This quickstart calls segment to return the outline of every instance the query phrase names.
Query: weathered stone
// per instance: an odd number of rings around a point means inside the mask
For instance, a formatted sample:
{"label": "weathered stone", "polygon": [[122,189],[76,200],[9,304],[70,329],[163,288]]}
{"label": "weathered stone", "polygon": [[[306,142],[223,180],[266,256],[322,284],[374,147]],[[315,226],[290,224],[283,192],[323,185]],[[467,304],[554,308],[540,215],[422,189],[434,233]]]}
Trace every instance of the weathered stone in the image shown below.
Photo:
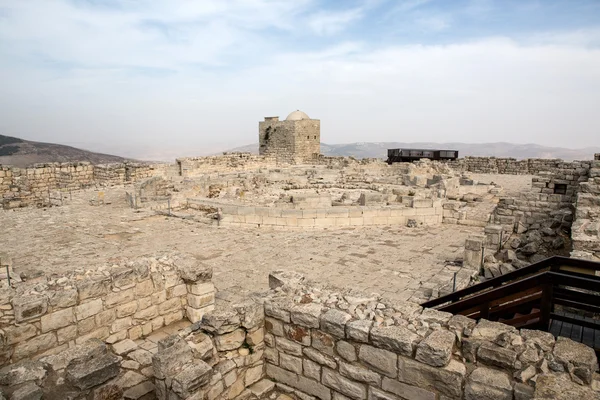
{"label": "weathered stone", "polygon": [[419,336],[413,332],[404,327],[398,326],[390,326],[386,327],[374,327],[371,331],[371,340],[374,345],[378,347],[392,351],[398,354],[409,356],[413,355],[415,347],[418,342]]}
{"label": "weathered stone", "polygon": [[305,346],[309,346],[311,343],[311,338],[310,329],[302,326],[292,325],[286,324],[284,327],[285,337],[289,339],[300,343]]}
{"label": "weathered stone", "polygon": [[368,343],[369,339],[369,333],[373,322],[368,320],[357,320],[353,321],[349,321],[346,325],[346,338],[354,340],[360,342],[364,343]]}
{"label": "weathered stone", "polygon": [[26,341],[20,343],[16,345],[13,355],[13,360],[20,360],[27,357],[37,354],[52,348],[57,344],[57,338],[55,332],[51,332],[36,336]]}
{"label": "weathered stone", "polygon": [[137,349],[129,353],[127,356],[131,359],[137,362],[142,366],[146,366],[152,364],[152,353],[146,350],[141,349]]}
{"label": "weathered stone", "polygon": [[103,310],[103,305],[101,299],[95,299],[79,305],[75,309],[75,314],[78,322],[79,321],[86,319],[99,313]]}
{"label": "weathered stone", "polygon": [[297,356],[302,356],[302,346],[299,344],[284,338],[276,337],[276,346],[279,351],[292,355]]}
{"label": "weathered stone", "polygon": [[10,399],[13,400],[38,400],[42,399],[43,394],[42,389],[32,382],[28,382],[21,387],[14,391]]}
{"label": "weathered stone", "polygon": [[265,315],[287,323],[291,322],[290,310],[294,305],[292,302],[286,299],[279,299],[275,300],[269,300],[265,301],[264,305],[264,309]]}
{"label": "weathered stone", "polygon": [[304,359],[302,360],[303,364],[303,374],[307,377],[313,379],[317,381],[320,381],[321,371],[321,366],[317,363],[309,359]]}
{"label": "weathered stone", "polygon": [[428,390],[436,390],[445,395],[452,398],[460,398],[462,395],[462,383],[466,373],[466,369],[465,365],[452,359],[447,366],[439,368],[430,366],[408,358],[399,356],[398,359],[398,380],[402,382]]}
{"label": "weathered stone", "polygon": [[110,353],[100,354],[92,352],[71,360],[67,366],[65,372],[65,379],[74,386],[82,390],[86,390],[101,384],[118,375],[120,370],[120,358]]}
{"label": "weathered stone", "polygon": [[129,339],[124,340],[116,343],[112,345],[112,348],[114,352],[118,355],[123,355],[137,349],[137,345],[133,340]]}
{"label": "weathered stone", "polygon": [[276,336],[284,336],[284,327],[283,329],[284,324],[280,321],[276,319],[267,317],[265,319],[265,327],[266,331]]}
{"label": "weathered stone", "polygon": [[351,344],[345,341],[339,340],[336,345],[336,350],[339,355],[347,361],[352,362],[357,360],[356,352],[356,348]]}
{"label": "weathered stone", "polygon": [[18,326],[9,326],[4,329],[6,340],[6,345],[12,345],[26,340],[36,336],[37,332],[36,327],[31,324],[25,324]]}
{"label": "weathered stone", "polygon": [[13,364],[8,365],[0,369],[0,385],[9,386],[13,386],[32,381],[39,385],[41,385],[46,375],[46,371],[42,362],[36,361],[31,361],[23,361]]}
{"label": "weathered stone", "polygon": [[504,324],[497,322],[489,321],[482,318],[477,324],[472,333],[470,337],[475,340],[484,340],[492,342],[495,342],[499,335],[508,332],[518,334],[518,331],[514,327]]}
{"label": "weathered stone", "polygon": [[312,348],[302,348],[302,353],[311,360],[321,365],[327,366],[332,369],[337,369],[337,364],[334,358],[320,352]]}
{"label": "weathered stone", "polygon": [[516,382],[513,388],[514,392],[514,400],[529,400],[533,399],[534,395],[534,388],[526,384]]}
{"label": "weathered stone", "polygon": [[492,343],[484,342],[479,347],[477,353],[477,360],[486,364],[506,369],[512,369],[517,357],[517,353],[513,350],[501,347]]}
{"label": "weathered stone", "polygon": [[509,377],[505,373],[485,367],[479,367],[472,372],[467,381],[465,388],[465,400],[512,400],[513,396],[513,391]]}
{"label": "weathered stone", "polygon": [[261,327],[252,332],[248,332],[246,335],[246,343],[251,346],[256,346],[260,344],[264,341],[264,328]]}
{"label": "weathered stone", "polygon": [[156,378],[160,379],[164,379],[173,375],[184,365],[192,360],[192,349],[184,339],[176,337],[170,345],[160,350],[152,357],[152,363]]}
{"label": "weathered stone", "polygon": [[[404,383],[384,377],[382,383],[382,387],[385,391],[393,393],[399,396],[404,399],[432,400],[436,400],[436,393],[416,386],[408,385]],[[380,398],[382,397],[382,393],[378,393]]]}
{"label": "weathered stone", "polygon": [[294,287],[301,283],[305,280],[304,276],[296,272],[292,271],[276,270],[269,273],[269,289],[275,289],[280,287],[289,286]]}
{"label": "weathered stone", "polygon": [[334,347],[335,341],[332,336],[328,334],[318,330],[313,330],[312,332],[311,343],[312,347],[326,354],[333,356],[334,354]]}
{"label": "weathered stone", "polygon": [[280,353],[279,360],[279,365],[280,367],[298,374],[302,374],[302,359],[299,357],[295,357],[284,353]]}
{"label": "weathered stone", "polygon": [[213,271],[212,267],[205,264],[190,257],[182,259],[175,260],[175,266],[184,282],[191,284],[193,283],[210,281],[212,277]]}
{"label": "weathered stone", "polygon": [[360,345],[358,356],[359,360],[376,371],[381,373],[391,378],[396,378],[398,373],[397,369],[398,361],[398,357],[395,353],[385,350],[366,345]]}
{"label": "weathered stone", "polygon": [[542,374],[537,377],[534,398],[541,400],[568,400],[599,399],[598,392],[596,392],[589,387],[579,385],[571,381],[567,374]]}
{"label": "weathered stone", "polygon": [[146,396],[152,395],[156,387],[150,381],[146,381],[141,383],[126,390],[123,394],[123,398],[129,400],[129,399],[134,400],[142,399]]}
{"label": "weathered stone", "polygon": [[113,382],[118,386],[125,389],[132,387],[141,383],[146,380],[145,376],[134,371],[127,371],[122,375],[120,376]]}
{"label": "weathered stone", "polygon": [[451,357],[455,339],[454,333],[440,329],[432,332],[428,337],[421,341],[417,347],[415,360],[420,361],[432,366],[441,367],[447,365],[449,362]]}
{"label": "weathered stone", "polygon": [[551,352],[554,347],[555,341],[555,337],[550,333],[537,330],[522,329],[520,333],[524,340],[526,344],[530,344],[534,345],[545,352]]}
{"label": "weathered stone", "polygon": [[256,365],[247,369],[245,374],[244,381],[245,386],[247,387],[253,384],[263,378],[264,374],[264,364],[260,363],[262,364]]}
{"label": "weathered stone", "polygon": [[566,367],[570,364],[574,365],[573,374],[582,380],[586,384],[591,384],[592,380],[592,376],[598,367],[596,355],[593,349],[581,343],[578,343],[563,337],[558,337],[552,353],[558,362],[562,363]]}
{"label": "weathered stone", "polygon": [[324,368],[322,374],[322,383],[326,386],[356,400],[361,400],[366,399],[367,396],[366,385],[358,383],[345,378],[338,373],[330,369]]}
{"label": "weathered stone", "polygon": [[320,328],[320,318],[323,307],[319,304],[313,303],[307,303],[305,304],[295,304],[291,309],[291,320],[294,324],[310,328]]}
{"label": "weathered stone", "polygon": [[227,351],[236,349],[240,347],[244,342],[246,337],[244,329],[239,328],[232,332],[221,335],[214,336],[215,346],[218,351]]}
{"label": "weathered stone", "polygon": [[437,323],[443,326],[447,326],[448,322],[453,316],[453,314],[446,312],[444,312],[429,308],[424,308],[418,318],[421,320],[430,324],[433,323]]}
{"label": "weathered stone", "polygon": [[346,363],[340,362],[339,367],[339,371],[342,376],[355,380],[379,387],[381,386],[381,379],[380,375],[368,369],[350,364]]}
{"label": "weathered stone", "polygon": [[273,365],[267,363],[266,370],[267,377],[271,378],[279,384],[290,386],[305,393],[316,397],[322,400],[331,400],[331,391],[326,386],[305,377],[300,376]]}
{"label": "weathered stone", "polygon": [[249,389],[258,399],[263,398],[275,388],[275,383],[267,379],[263,379],[255,383],[250,386]]}
{"label": "weathered stone", "polygon": [[108,383],[98,388],[93,391],[93,400],[123,400],[123,389],[113,383]]}
{"label": "weathered stone", "polygon": [[345,329],[346,323],[352,319],[351,315],[339,310],[335,309],[330,309],[321,316],[320,322],[320,326],[323,331],[332,335],[338,338],[345,338]]}
{"label": "weathered stone", "polygon": [[207,364],[201,360],[197,360],[191,365],[186,367],[173,378],[172,385],[172,390],[176,393],[184,398],[186,398],[192,395],[201,387],[208,383],[213,369]]}
{"label": "weathered stone", "polygon": [[40,317],[46,313],[48,305],[48,298],[45,296],[27,295],[29,296],[20,296],[12,298],[12,303],[15,316],[15,321],[18,323]]}
{"label": "weathered stone", "polygon": [[450,330],[454,332],[460,341],[463,335],[469,336],[472,332],[476,325],[476,321],[472,319],[465,316],[458,314],[460,315],[453,315],[451,319],[448,322],[448,326]]}

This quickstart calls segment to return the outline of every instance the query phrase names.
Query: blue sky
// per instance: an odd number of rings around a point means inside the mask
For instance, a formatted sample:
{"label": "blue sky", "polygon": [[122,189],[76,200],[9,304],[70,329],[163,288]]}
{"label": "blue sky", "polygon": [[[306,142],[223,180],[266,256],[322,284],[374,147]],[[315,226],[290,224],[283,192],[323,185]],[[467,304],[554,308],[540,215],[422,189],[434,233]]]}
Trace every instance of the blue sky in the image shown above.
{"label": "blue sky", "polygon": [[540,143],[559,147],[600,146],[600,1],[384,0],[195,0],[0,0],[0,133],[35,140],[58,142],[135,157],[170,159],[176,156],[205,154],[257,141],[257,122],[267,115],[284,115],[299,108],[322,121],[322,141],[329,143],[364,141],[436,141]]}

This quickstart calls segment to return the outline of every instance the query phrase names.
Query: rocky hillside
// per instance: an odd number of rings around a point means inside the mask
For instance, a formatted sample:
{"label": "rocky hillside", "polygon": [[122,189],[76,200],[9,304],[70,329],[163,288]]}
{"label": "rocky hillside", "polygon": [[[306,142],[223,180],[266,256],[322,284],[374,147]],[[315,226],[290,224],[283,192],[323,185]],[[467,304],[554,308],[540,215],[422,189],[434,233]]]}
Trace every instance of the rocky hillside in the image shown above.
{"label": "rocky hillside", "polygon": [[0,135],[0,164],[22,167],[37,163],[54,162],[88,161],[94,164],[117,162],[122,162],[126,160],[118,156],[96,153],[68,146],[57,144],[28,141],[13,137]]}
{"label": "rocky hillside", "polygon": [[[363,142],[359,143],[339,144],[321,144],[321,153],[328,156],[353,156],[359,158],[387,158],[387,148],[414,148],[437,149],[446,149],[459,150],[459,157],[472,156],[480,156],[511,157],[519,159],[530,158],[558,158],[566,161],[577,160],[592,160],[594,153],[600,152],[600,147],[590,147],[582,149],[571,149],[555,147],[549,147],[533,144],[514,144],[502,142],[473,144],[453,142],[445,143],[419,142],[415,143],[397,142]],[[252,144],[230,150],[231,151],[242,151],[258,153],[258,144]]]}

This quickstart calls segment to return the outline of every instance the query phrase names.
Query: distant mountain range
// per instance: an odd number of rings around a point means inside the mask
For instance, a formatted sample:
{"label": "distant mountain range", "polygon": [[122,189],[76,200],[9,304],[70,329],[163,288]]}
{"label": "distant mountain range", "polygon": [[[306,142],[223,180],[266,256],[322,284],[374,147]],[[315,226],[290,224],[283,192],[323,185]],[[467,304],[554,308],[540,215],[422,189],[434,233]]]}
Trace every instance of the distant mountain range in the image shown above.
{"label": "distant mountain range", "polygon": [[30,141],[8,136],[0,135],[0,164],[9,165],[22,168],[35,163],[62,162],[87,161],[96,164],[120,162],[124,162],[126,159],[122,157],[112,155],[97,153],[64,145]]}
{"label": "distant mountain range", "polygon": [[[458,150],[461,158],[467,156],[477,156],[486,157],[490,156],[501,157],[512,157],[517,159],[532,158],[558,158],[566,161],[577,160],[592,160],[595,153],[600,153],[600,147],[589,147],[581,149],[571,149],[555,147],[549,147],[533,144],[515,144],[502,142],[473,144],[456,142],[448,143],[418,142],[411,143],[401,142],[360,142],[345,144],[321,144],[321,153],[328,156],[352,156],[358,158],[387,158],[387,149],[394,148],[413,148]],[[252,144],[228,150],[229,151],[240,151],[258,154],[258,144]]]}
{"label": "distant mountain range", "polygon": [[[363,142],[344,144],[321,144],[321,153],[328,156],[352,156],[358,158],[387,158],[387,148],[409,148],[446,149],[459,150],[459,157],[472,156],[487,156],[523,158],[559,158],[565,160],[592,160],[594,153],[600,153],[600,147],[590,147],[582,149],[570,149],[555,147],[548,147],[532,144],[514,144],[501,142],[495,143],[470,144],[464,143],[441,143],[419,142],[413,143],[391,142]],[[125,157],[98,153],[64,145],[29,141],[14,137],[0,135],[0,164],[22,167],[37,163],[58,162],[86,161],[96,164],[116,162],[135,161]],[[258,154],[258,143],[227,150]],[[161,149],[172,153],[175,149]]]}

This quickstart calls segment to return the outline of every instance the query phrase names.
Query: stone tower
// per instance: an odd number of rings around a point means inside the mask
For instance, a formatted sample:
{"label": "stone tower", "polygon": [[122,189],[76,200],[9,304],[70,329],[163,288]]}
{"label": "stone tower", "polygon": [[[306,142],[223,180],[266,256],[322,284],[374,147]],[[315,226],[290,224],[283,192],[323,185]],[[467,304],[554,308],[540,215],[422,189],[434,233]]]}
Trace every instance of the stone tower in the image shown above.
{"label": "stone tower", "polygon": [[312,119],[304,112],[298,110],[289,114],[284,121],[280,121],[278,117],[265,117],[264,121],[259,122],[259,154],[273,156],[279,161],[301,162],[312,159],[314,154],[320,154],[320,120]]}

